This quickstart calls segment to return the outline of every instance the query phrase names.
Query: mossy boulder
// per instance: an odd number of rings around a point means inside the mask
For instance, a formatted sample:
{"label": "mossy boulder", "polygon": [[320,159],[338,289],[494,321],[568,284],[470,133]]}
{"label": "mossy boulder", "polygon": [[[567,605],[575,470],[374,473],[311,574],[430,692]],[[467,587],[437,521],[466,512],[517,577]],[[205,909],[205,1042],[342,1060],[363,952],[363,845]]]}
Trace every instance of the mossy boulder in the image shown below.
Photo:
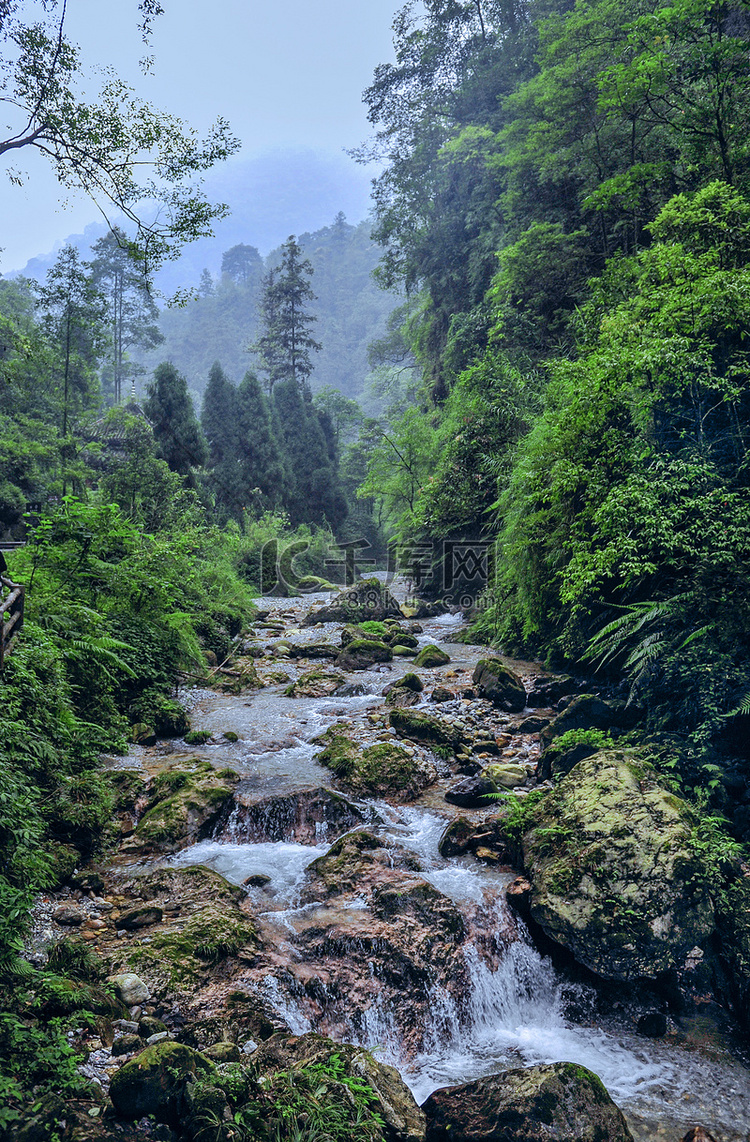
{"label": "mossy boulder", "polygon": [[498,788],[508,790],[523,785],[527,780],[528,775],[525,766],[517,763],[508,762],[506,763],[492,763],[486,766],[482,772],[483,776],[493,781]]}
{"label": "mossy boulder", "polygon": [[488,1076],[461,1086],[436,1090],[423,1105],[427,1121],[427,1142],[574,1142],[632,1142],[632,1137],[622,1113],[612,1100],[598,1076],[581,1066],[567,1062],[515,1069]]}
{"label": "mossy boulder", "polygon": [[693,839],[696,820],[688,804],[661,786],[652,770],[635,755],[606,749],[579,762],[539,804],[522,839],[524,861],[532,879],[531,915],[549,937],[570,950],[579,962],[606,979],[654,978],[668,969],[682,970],[689,953],[714,933],[714,916],[706,870]]}
{"label": "mossy boulder", "polygon": [[110,1087],[110,1097],[118,1115],[133,1120],[152,1115],[159,1121],[177,1125],[179,1121],[186,1084],[198,1076],[208,1077],[216,1072],[210,1060],[188,1046],[167,1040],[147,1047],[113,1075]]}
{"label": "mossy boulder", "polygon": [[389,617],[403,618],[398,602],[390,593],[386,586],[378,578],[372,578],[358,582],[339,594],[330,604],[308,614],[301,625],[306,626],[330,622],[360,623],[374,621],[382,621]]}
{"label": "mossy boulder", "polygon": [[547,746],[555,739],[570,731],[594,729],[607,731],[615,722],[615,713],[607,704],[595,695],[581,694],[571,700],[570,704],[541,731],[540,740],[543,746]]}
{"label": "mossy boulder", "polygon": [[399,709],[393,709],[389,714],[389,723],[396,731],[398,735],[436,748],[439,752],[454,751],[460,745],[461,739],[460,731],[456,727],[429,714],[418,711]]}
{"label": "mossy boulder", "polygon": [[[436,780],[437,774],[434,766],[429,761],[393,742],[380,742],[361,749],[346,733],[338,722],[317,739],[326,742],[324,750],[317,756],[317,760],[331,769],[343,787],[349,792],[356,795],[366,794],[397,797],[401,799],[413,799],[425,788]],[[413,693],[407,689],[403,693]]]}
{"label": "mossy boulder", "polygon": [[157,736],[162,738],[183,737],[190,728],[189,720],[183,706],[175,699],[169,698],[155,690],[149,690],[140,696],[130,709],[131,720],[135,723],[145,723],[152,726]]}
{"label": "mossy boulder", "polygon": [[[385,849],[382,839],[365,829],[358,829],[343,836],[331,846],[328,852],[311,863],[307,871],[324,885],[329,894],[336,895],[359,890],[365,871],[373,864],[381,868]],[[403,849],[400,853],[401,862],[408,870],[419,871],[418,857]],[[313,898],[320,889],[315,885],[311,889]]]}
{"label": "mossy boulder", "polygon": [[215,965],[231,957],[252,956],[257,946],[257,932],[254,922],[239,906],[245,895],[241,889],[206,867],[197,865],[184,868],[163,868],[123,884],[123,890],[131,899],[141,897],[162,908],[163,920],[147,929],[147,936],[134,938],[116,950],[118,969],[135,972],[146,982],[153,996],[161,1001],[168,995],[187,995],[201,987]]}
{"label": "mossy boulder", "polygon": [[142,847],[155,848],[165,852],[175,851],[209,835],[222,813],[232,801],[235,787],[239,779],[235,772],[227,769],[218,771],[208,762],[200,762],[190,769],[171,768],[160,773],[153,782],[149,806],[135,830],[135,842]]}
{"label": "mossy boulder", "polygon": [[489,701],[500,710],[513,713],[522,711],[526,705],[526,692],[521,678],[499,659],[492,658],[479,660],[474,670],[472,680],[478,697]]}
{"label": "mossy boulder", "polygon": [[335,661],[335,665],[340,669],[349,671],[366,670],[377,663],[390,662],[393,658],[393,650],[383,642],[363,638],[361,639],[354,639],[347,644]]}
{"label": "mossy boulder", "polygon": [[285,690],[285,695],[291,697],[308,697],[315,698],[328,696],[334,693],[345,681],[343,675],[335,671],[317,668],[303,674]]}
{"label": "mossy boulder", "polygon": [[429,644],[420,650],[414,659],[414,663],[415,667],[431,669],[446,665],[451,661],[450,656],[438,647],[433,644]]}
{"label": "mossy boulder", "polygon": [[[313,1033],[300,1036],[277,1034],[261,1045],[253,1057],[253,1069],[263,1077],[262,1086],[274,1100],[274,1076],[278,1074],[297,1076],[297,1089],[305,1089],[305,1075],[310,1069],[319,1076],[316,1087],[322,1080],[328,1085],[328,1098],[343,1094],[345,1101],[352,1108],[352,1122],[350,1136],[354,1142],[363,1137],[373,1137],[370,1126],[365,1127],[360,1113],[358,1126],[357,1109],[351,1096],[335,1082],[334,1070],[367,1085],[370,1093],[369,1106],[383,1120],[382,1137],[390,1142],[425,1142],[425,1117],[396,1069],[375,1059],[370,1053],[362,1048],[340,1043]],[[273,1120],[273,1106],[263,1115],[266,1120]]]}
{"label": "mossy boulder", "polygon": [[401,687],[397,687],[389,690],[385,698],[386,705],[392,708],[407,708],[415,706],[419,704],[421,700],[419,693],[409,689]]}
{"label": "mossy boulder", "polygon": [[392,628],[385,640],[394,650],[397,646],[407,650],[414,651],[419,647],[419,642],[416,636],[399,628]]}

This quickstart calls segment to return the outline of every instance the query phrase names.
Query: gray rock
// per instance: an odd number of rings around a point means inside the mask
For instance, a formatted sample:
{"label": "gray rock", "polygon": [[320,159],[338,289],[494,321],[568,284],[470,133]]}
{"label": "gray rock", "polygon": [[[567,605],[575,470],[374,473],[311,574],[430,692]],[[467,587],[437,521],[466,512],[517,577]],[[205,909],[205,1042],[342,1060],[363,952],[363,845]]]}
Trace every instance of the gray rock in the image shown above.
{"label": "gray rock", "polygon": [[136,974],[129,972],[124,972],[116,975],[110,979],[120,998],[127,1006],[147,1002],[150,998],[150,992],[148,987]]}

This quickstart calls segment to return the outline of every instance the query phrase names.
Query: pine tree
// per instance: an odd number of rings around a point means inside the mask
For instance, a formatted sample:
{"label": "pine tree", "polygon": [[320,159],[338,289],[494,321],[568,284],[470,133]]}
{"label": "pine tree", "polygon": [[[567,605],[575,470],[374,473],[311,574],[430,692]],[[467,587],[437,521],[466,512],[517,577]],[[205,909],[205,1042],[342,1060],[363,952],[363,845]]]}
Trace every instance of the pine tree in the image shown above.
{"label": "pine tree", "polygon": [[282,442],[292,482],[286,503],[292,523],[327,523],[334,529],[347,515],[346,501],[340,486],[335,468],[330,459],[327,440],[316,411],[294,379],[287,379],[276,386],[273,396],[282,430]]}
{"label": "pine tree", "polygon": [[238,494],[243,506],[248,509],[251,505],[264,508],[281,506],[288,494],[290,482],[282,452],[282,447],[275,431],[271,409],[255,374],[248,371],[238,389]]}
{"label": "pine tree", "polygon": [[313,370],[311,353],[321,350],[321,345],[311,335],[310,328],[317,318],[306,311],[306,304],[316,298],[309,283],[314,269],[308,259],[303,259],[301,248],[292,234],[282,248],[282,259],[278,270],[271,270],[264,281],[264,292],[260,310],[262,334],[250,348],[258,355],[261,370],[266,374],[269,393],[279,381],[292,380],[301,388],[305,386]]}
{"label": "pine tree", "polygon": [[171,469],[185,475],[191,475],[192,469],[200,467],[206,462],[208,451],[204,437],[195,415],[185,379],[172,364],[162,363],[155,371],[153,380],[148,387],[148,398],[144,404],[144,411],[152,423],[159,454],[169,465]]}

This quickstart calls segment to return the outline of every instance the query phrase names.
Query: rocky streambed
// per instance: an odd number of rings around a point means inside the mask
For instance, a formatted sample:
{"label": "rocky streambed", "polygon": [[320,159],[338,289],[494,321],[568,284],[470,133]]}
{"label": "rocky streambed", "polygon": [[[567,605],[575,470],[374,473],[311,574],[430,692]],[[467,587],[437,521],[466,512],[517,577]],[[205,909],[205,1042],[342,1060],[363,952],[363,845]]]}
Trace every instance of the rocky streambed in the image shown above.
{"label": "rocky streambed", "polygon": [[[217,1063],[263,1057],[284,1032],[288,1058],[315,1033],[374,1053],[346,1058],[381,1068],[371,1082],[389,1082],[390,1138],[424,1138],[424,1119],[413,1114],[428,1097],[427,1138],[461,1137],[458,1121],[475,1121],[477,1100],[499,1117],[522,1112],[499,1108],[497,1089],[466,1086],[526,1066],[561,1090],[576,1081],[573,1071],[543,1070],[562,1063],[594,1072],[625,1115],[624,1137],[678,1139],[700,1123],[720,1142],[738,1142],[750,1132],[750,1074],[733,1048],[733,1023],[717,1003],[711,951],[718,930],[709,888],[690,864],[687,811],[624,751],[569,738],[577,728],[616,734],[627,714],[580,692],[585,686],[460,642],[461,616],[408,617],[392,608],[363,626],[325,609],[329,597],[261,601],[266,613],[223,676],[224,688],[182,693],[192,726],[191,738],[134,746],[128,758],[111,760],[119,793],[120,844],[109,862],[38,908],[38,942],[76,930],[106,961],[124,1007],[109,1032],[81,1034],[89,1053],[86,1072],[126,1102],[127,1065],[164,1044],[185,1047]],[[572,1115],[590,1119],[592,1137],[620,1138],[620,1125],[595,1125],[590,1091]],[[536,815],[522,812],[542,791],[549,790]],[[452,1107],[442,1089],[462,1086]],[[513,791],[519,800],[509,809],[501,794]],[[477,1125],[472,1138],[496,1137]]]}

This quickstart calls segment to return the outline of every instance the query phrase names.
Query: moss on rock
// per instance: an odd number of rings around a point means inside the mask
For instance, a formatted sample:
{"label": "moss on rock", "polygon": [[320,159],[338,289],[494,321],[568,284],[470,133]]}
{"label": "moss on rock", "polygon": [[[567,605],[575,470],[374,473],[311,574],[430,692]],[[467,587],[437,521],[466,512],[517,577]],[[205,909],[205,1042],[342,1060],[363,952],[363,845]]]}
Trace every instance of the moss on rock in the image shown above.
{"label": "moss on rock", "polygon": [[580,962],[603,977],[624,980],[641,977],[653,978],[669,968],[681,968],[690,950],[705,941],[714,930],[714,917],[705,866],[693,841],[695,818],[688,804],[660,786],[653,771],[636,756],[609,749],[579,761],[538,806],[523,837],[523,855],[533,881],[531,915],[550,937],[571,950]]}
{"label": "moss on rock", "polygon": [[169,769],[158,775],[153,784],[149,806],[136,828],[135,841],[143,847],[158,848],[162,851],[174,851],[208,835],[222,812],[232,800],[234,789],[239,779],[238,774],[226,769],[217,772],[209,762],[200,762],[191,769]]}
{"label": "moss on rock", "polygon": [[117,1113],[126,1119],[138,1119],[152,1114],[159,1121],[178,1124],[183,1093],[189,1080],[199,1075],[208,1076],[215,1072],[213,1064],[198,1052],[184,1045],[170,1041],[164,1041],[146,1048],[113,1075],[110,1087],[110,1096]]}

